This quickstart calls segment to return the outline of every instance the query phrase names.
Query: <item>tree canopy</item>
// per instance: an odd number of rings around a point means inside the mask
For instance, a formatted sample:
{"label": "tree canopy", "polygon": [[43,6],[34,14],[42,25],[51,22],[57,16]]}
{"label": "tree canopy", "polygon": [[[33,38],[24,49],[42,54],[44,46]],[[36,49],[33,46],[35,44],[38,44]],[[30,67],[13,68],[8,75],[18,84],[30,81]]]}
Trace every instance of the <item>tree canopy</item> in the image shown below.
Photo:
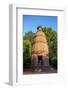
{"label": "tree canopy", "polygon": [[57,68],[57,32],[55,31],[51,28],[45,28],[47,27],[43,28],[43,32],[45,33],[47,39],[49,50],[49,58],[50,64],[56,68]]}

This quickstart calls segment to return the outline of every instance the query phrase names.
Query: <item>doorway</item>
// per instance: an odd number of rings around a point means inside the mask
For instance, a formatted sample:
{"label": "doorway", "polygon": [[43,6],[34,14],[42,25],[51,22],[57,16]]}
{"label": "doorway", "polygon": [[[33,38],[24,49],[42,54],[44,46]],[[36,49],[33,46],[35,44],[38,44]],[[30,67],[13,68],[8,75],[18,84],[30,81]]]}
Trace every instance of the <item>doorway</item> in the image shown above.
{"label": "doorway", "polygon": [[42,56],[38,56],[38,65],[41,66],[43,65],[43,61]]}

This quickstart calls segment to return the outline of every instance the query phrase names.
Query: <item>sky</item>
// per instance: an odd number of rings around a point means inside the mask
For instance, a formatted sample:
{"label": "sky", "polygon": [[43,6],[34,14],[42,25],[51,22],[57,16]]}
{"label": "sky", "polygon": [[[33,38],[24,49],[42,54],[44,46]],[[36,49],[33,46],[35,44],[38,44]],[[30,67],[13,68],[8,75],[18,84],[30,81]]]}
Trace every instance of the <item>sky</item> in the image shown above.
{"label": "sky", "polygon": [[36,32],[37,30],[37,26],[41,25],[43,27],[50,27],[54,30],[57,31],[57,16],[43,16],[29,15],[24,15],[23,18],[24,25],[23,23],[24,34],[26,32],[33,31],[31,32]]}

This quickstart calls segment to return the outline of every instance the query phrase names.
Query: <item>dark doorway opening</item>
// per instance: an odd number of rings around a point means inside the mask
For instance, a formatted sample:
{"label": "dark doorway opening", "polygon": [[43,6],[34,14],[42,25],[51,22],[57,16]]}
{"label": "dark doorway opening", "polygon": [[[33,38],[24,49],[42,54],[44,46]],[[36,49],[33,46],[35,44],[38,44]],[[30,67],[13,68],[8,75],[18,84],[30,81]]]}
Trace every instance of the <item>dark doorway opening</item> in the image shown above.
{"label": "dark doorway opening", "polygon": [[43,65],[43,61],[42,56],[38,56],[38,65]]}

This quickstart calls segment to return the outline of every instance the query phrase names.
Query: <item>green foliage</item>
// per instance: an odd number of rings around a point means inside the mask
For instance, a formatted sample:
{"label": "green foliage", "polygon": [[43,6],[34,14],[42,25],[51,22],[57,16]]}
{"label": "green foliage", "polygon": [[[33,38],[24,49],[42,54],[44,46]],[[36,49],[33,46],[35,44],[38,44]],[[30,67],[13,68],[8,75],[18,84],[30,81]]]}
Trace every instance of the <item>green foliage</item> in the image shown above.
{"label": "green foliage", "polygon": [[49,57],[50,65],[54,67],[55,68],[57,68],[57,32],[53,30],[51,29],[53,28],[45,28],[47,27],[43,28],[43,32],[44,32],[47,39],[49,50]]}
{"label": "green foliage", "polygon": [[25,36],[23,38],[23,64],[24,68],[30,68],[31,66],[31,48],[33,47],[31,47],[34,35],[34,33],[30,31],[31,32],[25,33]]}
{"label": "green foliage", "polygon": [[29,40],[31,43],[33,40],[33,38],[35,34],[31,31],[27,32],[29,33],[25,33],[25,36],[22,38],[25,40]]}

